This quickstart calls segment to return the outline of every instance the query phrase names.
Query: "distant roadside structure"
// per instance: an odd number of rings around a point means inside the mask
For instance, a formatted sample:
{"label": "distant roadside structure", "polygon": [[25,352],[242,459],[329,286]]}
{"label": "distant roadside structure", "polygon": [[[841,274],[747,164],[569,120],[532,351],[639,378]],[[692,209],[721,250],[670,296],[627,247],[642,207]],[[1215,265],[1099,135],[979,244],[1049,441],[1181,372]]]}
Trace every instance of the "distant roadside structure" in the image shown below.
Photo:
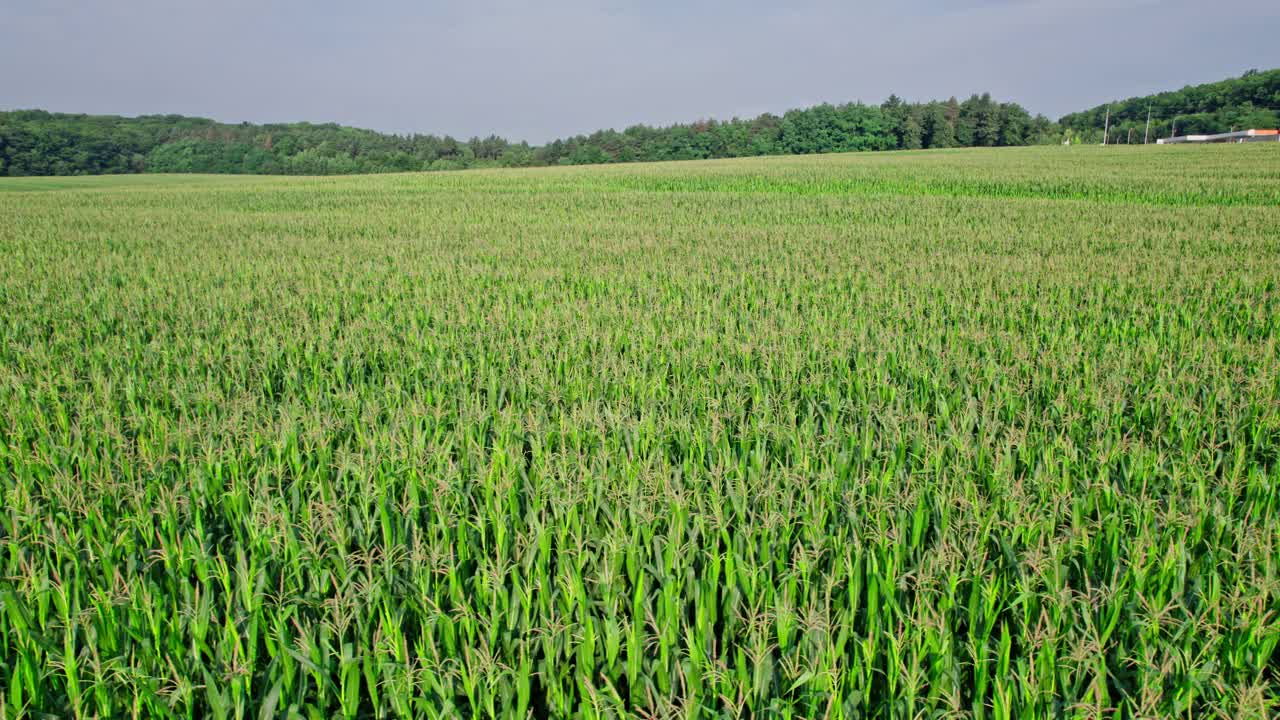
{"label": "distant roadside structure", "polygon": [[1189,135],[1158,139],[1157,144],[1212,143],[1276,142],[1280,142],[1280,130],[1274,129],[1252,129],[1225,133],[1205,135]]}

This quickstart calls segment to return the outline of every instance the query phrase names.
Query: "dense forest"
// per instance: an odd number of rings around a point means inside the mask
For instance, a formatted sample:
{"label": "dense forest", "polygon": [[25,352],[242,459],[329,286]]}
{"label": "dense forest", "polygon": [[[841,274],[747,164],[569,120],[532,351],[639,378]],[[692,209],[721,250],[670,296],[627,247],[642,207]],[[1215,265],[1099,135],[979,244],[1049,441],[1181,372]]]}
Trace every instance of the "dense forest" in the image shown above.
{"label": "dense forest", "polygon": [[464,141],[432,135],[391,135],[328,124],[229,125],[204,119],[175,116],[116,117],[57,114],[34,110],[0,113],[0,175],[53,175],[145,172],[262,173],[307,175],[672,160],[873,150],[1012,145],[1054,140],[1053,123],[1011,103],[997,103],[987,94],[966,99],[915,105],[892,96],[879,107],[860,104],[824,105],[746,120],[706,121],[656,128],[642,125],[562,139],[537,147],[492,136]]}
{"label": "dense forest", "polygon": [[1147,132],[1146,123],[1149,110],[1151,115],[1150,140],[1175,135],[1227,132],[1240,129],[1280,127],[1280,69],[1261,72],[1252,70],[1237,78],[1114,102],[1063,117],[1059,122],[1065,136],[1089,142],[1101,142],[1108,107],[1110,111],[1110,142],[1124,143],[1132,137],[1134,142],[1140,143]]}
{"label": "dense forest", "polygon": [[[37,110],[0,112],[0,176],[123,173],[248,173],[313,175],[695,159],[876,150],[1025,145],[1067,141],[1098,142],[1101,138],[1107,105],[1064,117],[1058,124],[985,94],[957,100],[911,103],[894,96],[877,106],[858,103],[818,106],[748,119],[708,120],[665,127],[636,126],[561,139],[536,147],[494,136],[464,140],[433,135],[393,135],[329,124],[225,124],[206,119],[169,115],[132,118],[53,113]],[[1152,138],[1168,135],[1175,124],[1180,132],[1215,132],[1237,127],[1276,127],[1280,96],[1280,69],[1264,72],[1251,71],[1239,78],[1112,104],[1112,140],[1123,142],[1132,128],[1141,132],[1149,106],[1153,112]]]}

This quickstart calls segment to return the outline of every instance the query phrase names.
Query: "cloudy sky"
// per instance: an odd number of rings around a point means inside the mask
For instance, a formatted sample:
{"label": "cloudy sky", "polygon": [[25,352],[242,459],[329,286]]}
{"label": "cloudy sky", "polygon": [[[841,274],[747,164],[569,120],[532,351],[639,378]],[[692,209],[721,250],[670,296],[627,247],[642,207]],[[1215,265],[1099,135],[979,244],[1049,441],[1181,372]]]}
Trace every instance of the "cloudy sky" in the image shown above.
{"label": "cloudy sky", "polygon": [[494,133],[535,142],[599,128],[752,115],[829,101],[879,102],[892,92],[916,101],[986,91],[1052,117],[1114,99],[1280,66],[1280,4],[1270,0],[905,0],[768,2],[764,0],[367,0],[0,0],[0,109],[28,108],[130,115],[173,112],[231,121],[332,121],[386,131],[449,133],[464,137]]}

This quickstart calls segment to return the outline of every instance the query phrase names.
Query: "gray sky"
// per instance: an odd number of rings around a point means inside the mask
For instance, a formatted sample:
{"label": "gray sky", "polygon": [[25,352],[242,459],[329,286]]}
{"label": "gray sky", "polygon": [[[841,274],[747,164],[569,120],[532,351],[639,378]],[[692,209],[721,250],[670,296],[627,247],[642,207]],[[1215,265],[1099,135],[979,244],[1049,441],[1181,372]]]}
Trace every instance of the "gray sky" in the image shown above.
{"label": "gray sky", "polygon": [[960,0],[874,0],[869,2],[732,0],[467,0],[255,0],[0,0],[0,107],[131,115],[172,112],[229,121],[329,121],[386,131],[448,133],[463,137],[493,133],[534,142],[601,128],[754,115],[829,101],[880,102],[891,92],[915,101],[984,91],[1054,117],[1101,102],[1280,66],[1280,4],[1272,0]]}

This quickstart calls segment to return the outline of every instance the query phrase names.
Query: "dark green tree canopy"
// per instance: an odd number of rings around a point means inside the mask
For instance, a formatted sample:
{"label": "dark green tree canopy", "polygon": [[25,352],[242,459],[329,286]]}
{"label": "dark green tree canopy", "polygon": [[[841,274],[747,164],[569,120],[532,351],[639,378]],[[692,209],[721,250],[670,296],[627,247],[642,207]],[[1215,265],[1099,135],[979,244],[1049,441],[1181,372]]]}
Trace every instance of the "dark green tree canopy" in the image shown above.
{"label": "dark green tree canopy", "polygon": [[1280,68],[1263,72],[1252,70],[1237,78],[1103,104],[1091,109],[1065,116],[1059,121],[1062,128],[1088,140],[1100,140],[1110,108],[1111,142],[1122,142],[1128,138],[1130,128],[1139,140],[1145,134],[1148,111],[1151,116],[1150,138],[1167,137],[1173,134],[1219,133],[1242,129],[1272,129],[1280,127]]}
{"label": "dark green tree canopy", "polygon": [[[705,120],[665,127],[636,126],[559,139],[538,147],[491,135],[463,141],[448,136],[387,134],[329,124],[232,124],[176,115],[155,115],[132,118],[53,113],[37,110],[0,112],[0,175],[60,175],[151,172],[196,173],[337,174],[608,163],[901,149],[1010,146],[1056,142],[1066,133],[1081,140],[1100,141],[1107,105],[1064,117],[1057,126],[1042,115],[1034,117],[1017,103],[1000,103],[984,92],[960,101],[914,103],[892,94],[882,105],[826,104],[745,119]],[[1235,128],[1280,126],[1280,70],[1271,70],[1205,85],[1110,104],[1112,139],[1142,137],[1148,108],[1153,112],[1152,139],[1173,132],[1220,132]]]}

